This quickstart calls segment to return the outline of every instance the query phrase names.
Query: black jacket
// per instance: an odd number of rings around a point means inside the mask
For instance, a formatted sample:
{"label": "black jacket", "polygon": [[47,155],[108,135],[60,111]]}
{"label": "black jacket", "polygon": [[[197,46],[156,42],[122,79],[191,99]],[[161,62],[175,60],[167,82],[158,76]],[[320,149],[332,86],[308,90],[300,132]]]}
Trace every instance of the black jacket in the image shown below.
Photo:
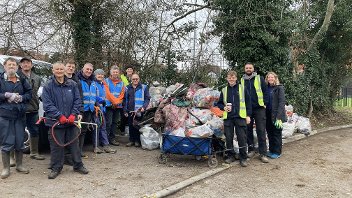
{"label": "black jacket", "polygon": [[[232,108],[231,112],[228,113],[228,119],[231,118],[236,118],[240,117],[239,114],[240,105],[239,98],[238,87],[239,83],[237,82],[235,86],[231,87],[230,85],[227,85],[227,101],[228,103],[232,103]],[[247,116],[251,117],[252,113],[252,107],[250,97],[247,91],[245,91],[245,96],[246,108]],[[218,103],[217,101],[217,106],[223,111],[226,104],[224,104],[224,98],[222,91],[221,92],[220,97]]]}
{"label": "black jacket", "polygon": [[[253,109],[258,108],[260,107],[258,101],[258,99],[256,91],[254,85],[255,77],[253,77],[253,78],[245,80],[244,79],[245,84],[245,88],[249,94],[250,95],[252,107]],[[267,86],[263,77],[261,75],[260,77],[261,87],[263,95],[263,101],[266,96],[264,96],[268,93],[266,92]],[[264,100],[264,103],[266,106],[265,102]]]}
{"label": "black jacket", "polygon": [[[25,79],[20,77],[18,81],[14,83],[5,79],[5,73],[0,74],[0,116],[3,117],[10,119],[18,119],[22,117],[24,117],[26,109],[27,104],[31,98],[32,96],[32,89],[31,87]],[[5,92],[16,93],[23,96],[22,97],[22,102],[18,103],[8,103],[6,98],[5,97]]]}
{"label": "black jacket", "polygon": [[285,103],[286,105],[284,86],[282,85],[276,85],[278,86],[274,86],[272,92],[270,93],[268,93],[268,97],[271,97],[272,104],[272,108],[267,110],[271,111],[272,120],[274,121],[277,120],[281,120],[284,122],[288,121],[287,120],[285,110]]}

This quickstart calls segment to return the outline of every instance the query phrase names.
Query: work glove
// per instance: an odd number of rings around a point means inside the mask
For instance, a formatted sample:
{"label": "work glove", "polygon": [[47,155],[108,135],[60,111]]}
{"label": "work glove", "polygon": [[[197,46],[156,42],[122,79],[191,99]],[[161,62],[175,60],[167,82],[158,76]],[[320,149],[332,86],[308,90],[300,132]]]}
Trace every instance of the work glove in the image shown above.
{"label": "work glove", "polygon": [[74,124],[74,123],[76,116],[72,114],[68,117],[68,123],[70,124]]}
{"label": "work glove", "polygon": [[59,123],[61,124],[65,124],[69,121],[68,120],[64,115],[61,115],[59,119]]}
{"label": "work glove", "polygon": [[4,95],[6,96],[4,97],[8,99],[6,100],[10,103],[14,102],[15,99],[17,94],[16,93],[12,93],[6,92]]}
{"label": "work glove", "polygon": [[15,103],[19,103],[23,101],[23,97],[20,95],[16,95],[15,99],[14,100]]}
{"label": "work glove", "polygon": [[16,93],[5,92],[4,95],[6,99],[9,99],[11,97],[13,97],[11,96],[15,94]]}
{"label": "work glove", "polygon": [[283,128],[283,124],[281,120],[276,120],[274,124],[277,129],[282,129]]}

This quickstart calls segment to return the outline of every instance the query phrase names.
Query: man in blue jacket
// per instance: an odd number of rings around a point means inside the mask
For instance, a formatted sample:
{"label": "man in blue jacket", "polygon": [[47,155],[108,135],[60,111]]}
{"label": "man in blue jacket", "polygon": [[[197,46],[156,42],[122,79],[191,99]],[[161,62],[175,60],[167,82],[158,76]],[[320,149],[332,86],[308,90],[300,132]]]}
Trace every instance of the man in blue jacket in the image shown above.
{"label": "man in blue jacket", "polygon": [[[93,65],[90,63],[86,63],[82,69],[82,70],[78,72],[77,76],[80,81],[82,89],[83,94],[82,98],[83,108],[82,116],[83,114],[82,121],[85,122],[92,122],[93,120],[94,110],[94,106],[96,102],[96,98],[97,88],[95,82],[95,77],[93,73]],[[88,130],[88,126],[83,124],[82,128],[82,132],[79,139],[79,144],[81,152],[82,157],[87,157],[87,156],[83,154],[83,148],[84,144],[85,136]]]}
{"label": "man in blue jacket", "polygon": [[5,72],[0,75],[0,143],[2,155],[3,171],[2,169],[1,178],[4,179],[10,175],[10,152],[15,150],[16,165],[16,169],[18,172],[27,174],[29,173],[28,169],[24,168],[22,164],[24,144],[23,144],[25,129],[25,118],[26,106],[32,96],[32,88],[24,78],[20,78],[17,73],[18,67],[16,60],[12,58],[7,58],[4,63],[4,68]]}
{"label": "man in blue jacket", "polygon": [[[55,127],[51,129],[49,139],[51,151],[51,171],[47,178],[51,179],[55,179],[60,173],[63,167],[64,161],[64,147],[61,146],[77,137],[79,130],[74,124],[76,117],[80,120],[81,118],[80,112],[81,102],[79,91],[76,83],[65,76],[64,64],[60,63],[55,63],[53,66],[53,75],[43,88],[42,98],[44,111],[49,118],[45,121],[47,126],[52,127],[57,123]],[[67,145],[71,152],[74,165],[73,164],[74,171],[83,174],[88,174],[88,170],[84,166],[82,162],[78,141],[76,140],[69,145]]]}
{"label": "man in blue jacket", "polygon": [[135,74],[132,75],[131,80],[132,78],[132,82],[131,84],[127,86],[126,91],[124,103],[124,113],[127,118],[128,116],[129,132],[129,140],[130,142],[125,146],[129,147],[134,145],[135,147],[139,147],[141,146],[140,139],[140,134],[138,128],[136,128],[133,124],[133,119],[141,120],[143,115],[149,104],[151,98],[149,92],[147,85],[141,84],[140,81],[139,75],[135,73]]}

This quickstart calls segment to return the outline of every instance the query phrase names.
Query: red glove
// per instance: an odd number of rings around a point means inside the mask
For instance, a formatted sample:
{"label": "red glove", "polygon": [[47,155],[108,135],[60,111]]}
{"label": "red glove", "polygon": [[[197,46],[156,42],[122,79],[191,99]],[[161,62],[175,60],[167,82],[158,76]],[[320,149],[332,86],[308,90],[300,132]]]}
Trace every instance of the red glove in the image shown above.
{"label": "red glove", "polygon": [[70,124],[74,124],[74,123],[76,116],[72,114],[68,117],[68,123]]}
{"label": "red glove", "polygon": [[66,124],[68,122],[67,118],[63,115],[61,115],[59,119],[59,123],[62,124]]}

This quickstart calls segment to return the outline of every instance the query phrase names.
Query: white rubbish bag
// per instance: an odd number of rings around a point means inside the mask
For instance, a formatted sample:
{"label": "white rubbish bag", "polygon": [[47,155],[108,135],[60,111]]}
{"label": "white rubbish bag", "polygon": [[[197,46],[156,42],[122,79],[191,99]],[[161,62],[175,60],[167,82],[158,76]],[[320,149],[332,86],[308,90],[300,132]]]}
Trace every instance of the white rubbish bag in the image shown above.
{"label": "white rubbish bag", "polygon": [[299,116],[299,117],[296,124],[297,128],[297,130],[298,132],[303,134],[308,135],[310,134],[312,129],[311,128],[311,124],[309,118],[303,117],[304,116]]}
{"label": "white rubbish bag", "polygon": [[152,128],[148,125],[147,126],[143,126],[139,131],[141,132],[140,139],[141,141],[141,145],[143,149],[151,150],[159,148],[160,142],[160,137],[158,133]]}
{"label": "white rubbish bag", "polygon": [[293,122],[289,123],[291,122],[285,122],[284,124],[283,122],[282,138],[284,139],[292,136],[295,130],[295,123]]}

